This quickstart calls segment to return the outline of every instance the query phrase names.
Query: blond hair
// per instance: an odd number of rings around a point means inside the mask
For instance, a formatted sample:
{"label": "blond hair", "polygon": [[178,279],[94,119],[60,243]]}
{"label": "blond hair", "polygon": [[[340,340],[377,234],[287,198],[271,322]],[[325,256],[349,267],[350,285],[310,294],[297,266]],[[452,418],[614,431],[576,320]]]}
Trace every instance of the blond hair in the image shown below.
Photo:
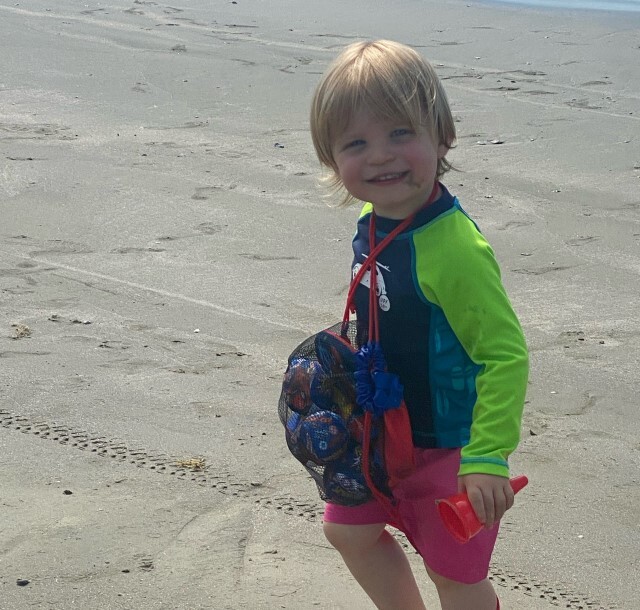
{"label": "blond hair", "polygon": [[[427,129],[440,145],[452,148],[456,138],[454,122],[444,89],[431,64],[411,48],[396,42],[385,40],[353,43],[346,47],[331,64],[318,85],[313,96],[310,117],[311,136],[319,161],[332,172],[325,180],[333,193],[340,192],[343,188],[333,153],[333,146],[356,112],[364,108],[379,119],[406,122],[415,130]],[[437,173],[438,179],[453,166],[444,158],[438,160]],[[354,199],[346,192],[342,204],[351,203]]]}

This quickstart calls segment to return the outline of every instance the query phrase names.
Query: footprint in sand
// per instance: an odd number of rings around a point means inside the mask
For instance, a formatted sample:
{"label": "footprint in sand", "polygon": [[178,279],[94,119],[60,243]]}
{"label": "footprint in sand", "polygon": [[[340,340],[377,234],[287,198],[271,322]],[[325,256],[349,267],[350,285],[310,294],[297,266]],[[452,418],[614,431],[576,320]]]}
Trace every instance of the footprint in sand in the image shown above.
{"label": "footprint in sand", "polygon": [[46,356],[51,355],[52,352],[44,351],[35,351],[31,352],[23,351],[2,351],[0,354],[0,358],[22,358],[36,356]]}
{"label": "footprint in sand", "polygon": [[47,245],[52,244],[48,247],[46,246],[42,249],[29,252],[30,256],[34,257],[51,254],[91,254],[95,251],[87,245],[82,243],[55,239],[53,240],[47,240]]}
{"label": "footprint in sand", "polygon": [[[189,121],[181,125],[169,126],[146,126],[145,129],[148,130],[167,131],[177,129],[191,129],[205,127],[209,125],[208,119],[203,121]],[[152,144],[155,145],[159,143],[155,142]]]}
{"label": "footprint in sand", "polygon": [[572,100],[565,102],[565,105],[575,108],[584,109],[595,110],[604,108],[603,106],[597,105],[590,103],[586,98],[579,99],[573,98]]}
{"label": "footprint in sand", "polygon": [[236,62],[240,63],[245,66],[256,66],[257,64],[256,62],[237,58],[233,58],[230,60]]}
{"label": "footprint in sand", "polygon": [[228,225],[224,224],[216,224],[209,222],[205,222],[198,225],[194,228],[197,233],[178,235],[166,235],[157,237],[157,241],[166,242],[189,238],[198,237],[202,235],[213,235],[224,231]]}
{"label": "footprint in sand", "polygon": [[108,14],[108,12],[103,8],[98,8],[94,9],[89,9],[81,11],[80,10],[80,14],[89,15],[91,15],[95,13],[99,13]]}
{"label": "footprint in sand", "polygon": [[534,224],[533,221],[508,221],[508,222],[496,228],[496,229],[501,231],[514,228],[518,228],[530,226]]}
{"label": "footprint in sand", "polygon": [[215,185],[197,188],[195,193],[190,197],[194,200],[207,200],[210,196],[218,193],[224,191],[232,190],[236,188],[237,184],[233,184],[227,185]]}
{"label": "footprint in sand", "polygon": [[263,262],[268,261],[276,261],[295,260],[299,260],[299,257],[289,256],[273,256],[257,254],[247,253],[240,253],[239,256],[252,260],[257,261]]}
{"label": "footprint in sand", "polygon": [[520,90],[520,87],[503,85],[501,86],[486,88],[482,90],[488,91],[492,91],[511,92]]}
{"label": "footprint in sand", "polygon": [[224,158],[231,159],[239,159],[248,158],[252,155],[250,153],[243,151],[228,149],[223,149],[219,150],[206,151],[209,152],[213,152],[217,156]]}
{"label": "footprint in sand", "polygon": [[226,225],[215,224],[210,222],[201,223],[195,227],[195,230],[202,234],[209,235],[213,235],[218,233],[224,230],[228,226]]}
{"label": "footprint in sand", "polygon": [[545,72],[533,70],[516,70],[512,71],[500,72],[503,74],[518,74],[526,76],[544,76],[548,75]]}
{"label": "footprint in sand", "polygon": [[600,239],[598,236],[579,236],[565,241],[566,245],[577,246],[582,246],[591,243]]}
{"label": "footprint in sand", "polygon": [[7,156],[6,158],[11,161],[18,161],[22,162],[29,161],[43,161],[48,160],[47,158],[25,157]]}
{"label": "footprint in sand", "polygon": [[574,266],[567,266],[560,265],[556,266],[547,266],[534,269],[512,269],[511,272],[527,275],[543,275],[549,273],[565,270],[572,268]]}
{"label": "footprint in sand", "polygon": [[119,248],[113,249],[109,252],[120,254],[139,253],[148,252],[158,253],[166,251],[163,248],[151,247],[144,248],[140,247],[123,247]]}
{"label": "footprint in sand", "polygon": [[[78,138],[77,134],[71,134],[69,127],[62,125],[44,123],[36,124],[4,123],[0,123],[0,140],[44,140],[50,138],[62,140],[73,140]],[[3,136],[3,132],[9,134]]]}

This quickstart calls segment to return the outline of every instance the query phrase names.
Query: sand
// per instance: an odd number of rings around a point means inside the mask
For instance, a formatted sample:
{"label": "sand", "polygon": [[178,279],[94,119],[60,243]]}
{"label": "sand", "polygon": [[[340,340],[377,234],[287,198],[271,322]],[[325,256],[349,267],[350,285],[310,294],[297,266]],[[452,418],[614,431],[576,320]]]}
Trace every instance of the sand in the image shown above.
{"label": "sand", "polygon": [[[449,93],[460,136],[447,182],[493,244],[531,348],[532,372],[521,446],[512,459],[513,470],[532,479],[505,520],[491,571],[506,608],[523,610],[570,609],[637,610],[640,522],[638,410],[640,227],[640,14],[547,11],[455,1],[339,2],[185,2],[170,6],[149,0],[0,2],[0,507],[0,609],[363,609],[371,607],[322,536],[318,493],[284,446],[276,405],[287,355],[304,337],[339,319],[346,295],[350,242],[358,209],[334,209],[323,198],[306,121],[311,90],[339,47],[358,38],[388,37],[413,45],[436,65]],[[412,560],[430,608],[438,608],[435,594],[414,553]]]}

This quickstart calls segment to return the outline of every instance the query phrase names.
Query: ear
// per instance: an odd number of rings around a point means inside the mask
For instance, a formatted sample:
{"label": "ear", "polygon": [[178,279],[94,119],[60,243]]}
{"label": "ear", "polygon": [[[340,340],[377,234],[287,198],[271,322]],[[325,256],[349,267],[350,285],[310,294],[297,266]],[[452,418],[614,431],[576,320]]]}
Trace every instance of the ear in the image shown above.
{"label": "ear", "polygon": [[437,150],[437,158],[440,159],[444,158],[451,148],[445,144],[439,144]]}

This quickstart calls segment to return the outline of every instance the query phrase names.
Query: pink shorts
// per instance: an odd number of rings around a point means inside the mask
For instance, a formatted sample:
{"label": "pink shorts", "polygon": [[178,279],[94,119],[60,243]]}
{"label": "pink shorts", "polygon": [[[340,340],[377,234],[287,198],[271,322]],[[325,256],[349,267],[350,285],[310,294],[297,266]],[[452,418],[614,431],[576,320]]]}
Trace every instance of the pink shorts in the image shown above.
{"label": "pink shorts", "polygon": [[435,500],[457,493],[457,475],[460,463],[460,449],[420,449],[415,449],[416,471],[397,486],[394,493],[403,528],[399,527],[377,499],[352,508],[330,503],[325,504],[324,522],[348,525],[366,525],[385,523],[399,529],[403,529],[428,567],[439,575],[454,581],[471,584],[481,581],[488,576],[489,565],[498,532],[498,524],[490,530],[483,530],[466,544],[459,543],[445,530],[436,509]]}

